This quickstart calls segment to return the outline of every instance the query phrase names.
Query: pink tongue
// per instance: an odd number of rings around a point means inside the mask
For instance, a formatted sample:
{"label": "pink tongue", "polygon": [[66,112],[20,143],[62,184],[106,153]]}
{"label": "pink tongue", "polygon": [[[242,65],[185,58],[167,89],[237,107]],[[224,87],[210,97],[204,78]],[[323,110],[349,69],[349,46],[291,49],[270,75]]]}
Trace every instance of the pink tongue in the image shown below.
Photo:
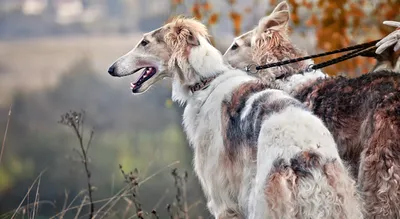
{"label": "pink tongue", "polygon": [[131,88],[133,88],[137,87],[136,83],[140,81],[142,78],[146,78],[152,71],[151,72],[151,68],[147,68],[146,67],[145,72],[143,76],[140,76],[142,77],[138,79],[137,82],[132,82],[131,84]]}
{"label": "pink tongue", "polygon": [[146,68],[145,75],[144,74],[145,77],[149,75],[151,72],[151,68]]}

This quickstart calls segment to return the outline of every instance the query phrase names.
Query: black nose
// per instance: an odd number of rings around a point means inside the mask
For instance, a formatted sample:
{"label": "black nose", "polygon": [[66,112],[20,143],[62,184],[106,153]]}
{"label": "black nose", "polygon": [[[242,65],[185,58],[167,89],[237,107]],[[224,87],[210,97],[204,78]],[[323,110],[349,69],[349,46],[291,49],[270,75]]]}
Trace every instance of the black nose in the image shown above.
{"label": "black nose", "polygon": [[116,73],[115,69],[116,71],[116,69],[114,65],[113,65],[109,67],[108,72],[111,76],[117,76]]}

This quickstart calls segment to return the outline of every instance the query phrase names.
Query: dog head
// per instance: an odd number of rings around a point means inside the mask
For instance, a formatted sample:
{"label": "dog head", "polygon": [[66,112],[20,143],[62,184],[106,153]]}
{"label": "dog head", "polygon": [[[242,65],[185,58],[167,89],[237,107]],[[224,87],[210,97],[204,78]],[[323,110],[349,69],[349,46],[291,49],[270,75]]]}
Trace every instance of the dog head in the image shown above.
{"label": "dog head", "polygon": [[[210,50],[209,46],[215,49],[210,52],[215,53],[216,49],[209,44],[207,28],[199,22],[193,19],[179,17],[159,28],[145,34],[139,43],[129,52],[114,62],[108,71],[111,76],[121,77],[133,74],[138,74],[137,78],[131,85],[133,93],[143,93],[152,85],[163,78],[172,77],[177,80],[182,84],[187,84],[196,83],[200,77],[206,77],[207,66],[204,66],[205,59],[209,58]],[[196,59],[191,53],[197,53]],[[219,52],[221,63],[224,62]]]}
{"label": "dog head", "polygon": [[[304,53],[299,51],[291,42],[288,35],[288,25],[290,18],[289,6],[286,1],[279,3],[270,15],[265,17],[260,20],[258,25],[252,30],[235,39],[224,55],[224,60],[235,68],[244,69],[249,66],[263,65],[269,63],[278,62],[287,59],[295,58],[304,55]],[[285,74],[298,72],[302,67],[296,65],[300,64],[305,66],[303,63],[294,64],[270,68],[260,72],[260,76],[265,77],[269,76],[278,77]]]}

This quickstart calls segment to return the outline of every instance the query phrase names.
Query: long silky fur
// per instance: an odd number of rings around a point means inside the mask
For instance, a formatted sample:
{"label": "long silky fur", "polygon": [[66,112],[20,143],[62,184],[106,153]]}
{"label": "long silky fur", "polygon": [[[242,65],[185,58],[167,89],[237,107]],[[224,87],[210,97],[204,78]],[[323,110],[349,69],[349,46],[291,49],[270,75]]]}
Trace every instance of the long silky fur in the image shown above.
{"label": "long silky fur", "polygon": [[[353,176],[357,178],[357,183],[365,203],[365,218],[400,218],[400,73],[389,70],[380,70],[375,66],[375,71],[356,78],[336,77],[330,77],[319,70],[308,72],[304,68],[313,62],[303,61],[294,65],[290,63],[286,68],[293,71],[286,71],[276,68],[268,69],[256,76],[269,80],[277,75],[283,78],[274,80],[275,87],[289,93],[294,97],[302,102],[315,114],[322,120],[337,142],[340,155],[350,166]],[[242,42],[250,41],[254,43],[248,48],[240,48],[234,51],[227,51],[224,58],[234,67],[239,67],[252,64],[259,65],[267,63],[271,60],[276,61],[297,58],[304,54],[290,40],[287,33],[287,25],[289,16],[289,12],[277,14],[273,13],[267,17],[262,19],[258,27],[235,40]],[[285,22],[275,23],[274,28],[269,30],[268,22],[278,16],[285,16]],[[274,12],[289,11],[287,4],[283,1]],[[250,59],[243,51],[251,51],[254,57]],[[376,66],[393,66],[379,63]],[[234,60],[246,60],[236,64]],[[291,51],[286,53],[282,55],[282,51]],[[268,37],[262,36],[268,33]]]}
{"label": "long silky fur", "polygon": [[[362,206],[355,188],[355,182],[350,176],[338,153],[337,148],[332,136],[322,122],[315,116],[300,102],[281,90],[275,90],[267,83],[240,70],[233,69],[226,65],[220,52],[209,43],[207,32],[202,24],[192,19],[178,18],[159,29],[144,36],[150,43],[144,47],[139,46],[114,64],[119,69],[130,72],[137,68],[127,60],[139,60],[138,63],[156,60],[157,69],[168,69],[157,74],[169,75],[173,80],[173,100],[185,104],[183,123],[188,139],[194,151],[194,168],[208,202],[207,206],[216,219],[273,218],[348,218],[355,219],[362,218]],[[188,87],[207,77],[216,77],[206,88],[192,93]],[[120,63],[128,66],[119,66]]]}

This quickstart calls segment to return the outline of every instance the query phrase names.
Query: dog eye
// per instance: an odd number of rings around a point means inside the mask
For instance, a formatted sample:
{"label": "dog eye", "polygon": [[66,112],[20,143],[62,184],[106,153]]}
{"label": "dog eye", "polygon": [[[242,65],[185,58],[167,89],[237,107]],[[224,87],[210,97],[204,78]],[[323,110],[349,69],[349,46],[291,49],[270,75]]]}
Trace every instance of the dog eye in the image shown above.
{"label": "dog eye", "polygon": [[146,46],[149,42],[146,40],[142,40],[140,43],[141,46]]}
{"label": "dog eye", "polygon": [[232,45],[231,50],[235,50],[239,47],[236,43]]}

